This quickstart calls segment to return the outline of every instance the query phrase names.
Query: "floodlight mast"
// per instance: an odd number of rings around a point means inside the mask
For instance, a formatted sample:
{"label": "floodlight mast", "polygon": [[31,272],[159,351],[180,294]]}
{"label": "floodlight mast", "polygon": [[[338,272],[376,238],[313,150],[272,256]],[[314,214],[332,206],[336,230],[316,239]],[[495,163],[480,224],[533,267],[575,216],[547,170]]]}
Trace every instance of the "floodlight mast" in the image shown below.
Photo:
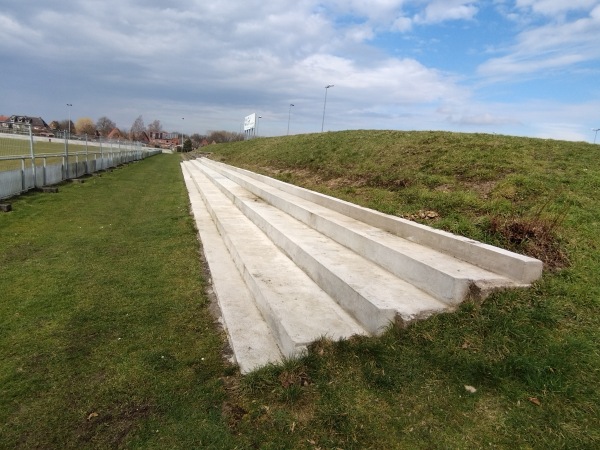
{"label": "floodlight mast", "polygon": [[68,109],[68,135],[66,139],[65,140],[65,178],[69,180],[69,143],[71,131],[71,107],[74,106],[70,103],[66,104],[66,105]]}
{"label": "floodlight mast", "polygon": [[325,95],[323,112],[322,125],[322,133],[324,130],[324,126],[325,114],[327,98],[327,92],[329,88],[334,87],[334,85],[332,84],[328,84],[330,85],[325,86]]}
{"label": "floodlight mast", "polygon": [[71,108],[73,105],[69,103],[65,105],[68,107],[68,139],[70,139],[71,129]]}

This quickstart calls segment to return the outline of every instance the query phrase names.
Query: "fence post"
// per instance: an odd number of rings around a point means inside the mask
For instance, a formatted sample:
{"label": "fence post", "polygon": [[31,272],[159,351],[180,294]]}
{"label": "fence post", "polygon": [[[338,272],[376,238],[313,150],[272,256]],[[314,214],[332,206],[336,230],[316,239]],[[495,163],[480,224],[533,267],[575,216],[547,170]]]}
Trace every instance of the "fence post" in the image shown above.
{"label": "fence post", "polygon": [[85,173],[86,175],[89,174],[89,158],[88,151],[89,153],[88,146],[88,136],[86,133],[85,138],[85,152],[86,156]]}
{"label": "fence post", "polygon": [[64,135],[65,145],[65,155],[64,159],[65,163],[65,174],[64,178],[65,180],[69,179],[68,168],[69,163],[68,146],[68,141],[67,134],[65,131]]}
{"label": "fence post", "polygon": [[26,189],[25,174],[25,157],[22,157],[21,160],[21,171],[22,191],[23,193]]}
{"label": "fence post", "polygon": [[33,183],[33,187],[36,188],[37,186],[37,176],[36,165],[34,149],[34,143],[32,130],[32,126],[30,124],[29,128],[30,148],[30,150],[32,163]]}

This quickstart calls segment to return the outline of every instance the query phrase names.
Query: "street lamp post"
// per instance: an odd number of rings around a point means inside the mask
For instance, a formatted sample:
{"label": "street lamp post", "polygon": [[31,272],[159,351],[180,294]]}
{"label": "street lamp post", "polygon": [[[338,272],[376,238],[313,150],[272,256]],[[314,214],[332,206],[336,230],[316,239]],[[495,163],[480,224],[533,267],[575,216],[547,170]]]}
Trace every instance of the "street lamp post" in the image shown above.
{"label": "street lamp post", "polygon": [[[183,130],[182,128],[181,139],[181,152],[183,153],[184,136]],[[182,116],[182,121],[184,121],[184,119]]]}
{"label": "street lamp post", "polygon": [[69,103],[65,105],[68,107],[68,139],[70,139],[71,127],[71,108],[73,105]]}
{"label": "street lamp post", "polygon": [[66,140],[65,141],[65,179],[69,179],[69,152],[68,148],[69,144],[71,129],[71,110],[72,104],[68,103],[66,105],[68,109],[68,136]]}
{"label": "street lamp post", "polygon": [[288,122],[287,135],[289,135],[290,123],[291,111],[291,107],[292,107],[296,106],[294,104],[290,104],[289,107],[288,118]]}
{"label": "street lamp post", "polygon": [[595,144],[596,143],[596,139],[598,131],[600,131],[600,128],[592,128],[592,132],[593,131],[595,132],[594,139],[593,143]]}
{"label": "street lamp post", "polygon": [[324,127],[325,113],[327,97],[327,92],[329,88],[334,87],[334,85],[330,84],[325,87],[325,96],[323,113],[322,126],[322,130],[321,130],[323,133]]}

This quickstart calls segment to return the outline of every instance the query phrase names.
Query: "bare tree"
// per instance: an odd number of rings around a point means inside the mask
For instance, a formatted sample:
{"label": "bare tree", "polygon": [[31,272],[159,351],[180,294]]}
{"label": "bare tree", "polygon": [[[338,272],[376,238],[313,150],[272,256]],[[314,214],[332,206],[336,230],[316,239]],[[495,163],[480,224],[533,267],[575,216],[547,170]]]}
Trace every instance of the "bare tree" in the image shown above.
{"label": "bare tree", "polygon": [[[59,126],[58,130],[65,131],[70,129],[71,134],[75,134],[76,133],[76,129],[75,125],[72,121],[66,120],[62,120],[59,122]],[[69,122],[70,124],[70,128],[69,127]]]}
{"label": "bare tree", "polygon": [[130,130],[130,139],[133,140],[139,140],[144,132],[146,132],[146,128],[143,119],[142,115],[139,115],[134,122]]}
{"label": "bare tree", "polygon": [[109,135],[112,130],[116,128],[116,123],[104,115],[103,117],[99,118],[97,122],[96,123],[96,128],[100,134],[101,136],[105,137]]}
{"label": "bare tree", "polygon": [[83,117],[78,119],[75,126],[77,130],[78,134],[91,136],[95,136],[96,129],[95,125],[91,118],[87,117]]}
{"label": "bare tree", "polygon": [[221,131],[210,131],[207,140],[210,142],[223,143],[227,142],[240,141],[244,140],[244,135],[241,133],[219,130]]}
{"label": "bare tree", "polygon": [[199,148],[201,145],[202,141],[206,139],[206,136],[202,135],[198,134],[200,133],[195,133],[190,136],[190,137],[194,149]]}
{"label": "bare tree", "polygon": [[163,131],[162,125],[160,121],[161,120],[154,120],[154,121],[150,123],[147,127],[147,131],[150,132],[159,132]]}

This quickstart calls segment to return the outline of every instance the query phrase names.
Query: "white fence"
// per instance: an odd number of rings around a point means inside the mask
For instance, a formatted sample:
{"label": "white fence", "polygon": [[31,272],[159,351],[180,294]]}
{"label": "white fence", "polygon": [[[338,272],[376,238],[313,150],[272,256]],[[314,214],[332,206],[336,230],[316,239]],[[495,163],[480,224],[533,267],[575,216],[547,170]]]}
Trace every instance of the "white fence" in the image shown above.
{"label": "white fence", "polygon": [[65,180],[76,178],[161,153],[160,149],[148,148],[137,142],[99,140],[56,138],[33,136],[31,128],[25,132],[15,132],[11,130],[0,130],[0,199],[10,197],[33,189],[60,183]]}

